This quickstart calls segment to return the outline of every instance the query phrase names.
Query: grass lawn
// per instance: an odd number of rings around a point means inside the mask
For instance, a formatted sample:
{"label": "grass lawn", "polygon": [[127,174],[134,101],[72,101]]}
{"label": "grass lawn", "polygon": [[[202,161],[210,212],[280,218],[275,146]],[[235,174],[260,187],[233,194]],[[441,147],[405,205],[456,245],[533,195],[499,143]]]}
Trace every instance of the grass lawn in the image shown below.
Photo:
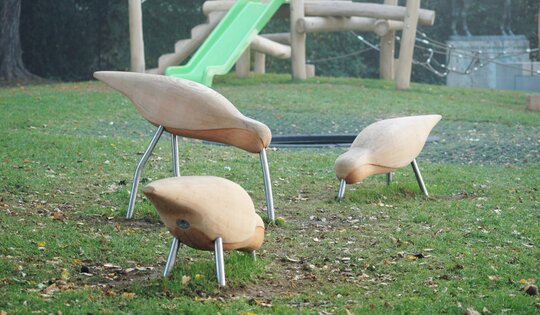
{"label": "grass lawn", "polygon": [[[398,170],[390,187],[381,174],[349,187],[343,202],[335,202],[338,185],[333,169],[335,158],[347,148],[272,148],[268,153],[277,215],[284,218],[285,224],[267,226],[265,242],[255,262],[244,253],[228,252],[225,259],[228,285],[222,289],[216,285],[212,254],[181,247],[173,274],[167,279],[161,277],[171,238],[150,203],[140,195],[133,220],[124,219],[134,169],[155,128],[141,118],[127,98],[97,82],[89,82],[0,88],[0,314],[54,313],[101,314],[128,313],[252,314],[283,313],[328,314],[446,313],[459,314],[474,310],[487,314],[528,314],[540,312],[540,298],[522,290],[540,280],[540,113],[525,110],[525,93],[474,89],[460,89],[414,84],[409,91],[396,92],[393,83],[373,80],[317,78],[301,83],[291,83],[288,76],[268,75],[248,79],[222,78],[214,86],[248,116],[266,123],[275,134],[354,134],[376,120],[407,115],[437,113],[444,117],[431,133],[435,141],[429,142],[417,159],[431,197],[422,197],[410,167]],[[216,175],[236,181],[250,193],[260,214],[265,216],[265,200],[258,156],[234,148],[185,139],[180,144],[182,175]],[[167,136],[159,144],[143,173],[144,182],[172,175],[170,145]]]}

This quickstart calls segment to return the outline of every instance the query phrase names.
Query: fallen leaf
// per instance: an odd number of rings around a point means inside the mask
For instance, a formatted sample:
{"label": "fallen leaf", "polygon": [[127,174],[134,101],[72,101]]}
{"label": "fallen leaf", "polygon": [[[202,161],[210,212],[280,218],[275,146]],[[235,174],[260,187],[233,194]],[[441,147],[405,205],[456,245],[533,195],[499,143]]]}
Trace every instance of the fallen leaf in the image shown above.
{"label": "fallen leaf", "polygon": [[297,263],[301,261],[298,259],[287,256],[285,256],[285,260],[291,262]]}
{"label": "fallen leaf", "polygon": [[109,263],[107,263],[102,266],[109,269],[121,269],[121,267],[120,266]]}
{"label": "fallen leaf", "polygon": [[59,290],[59,289],[55,283],[53,283],[53,284],[49,286],[43,290],[42,291],[43,294],[48,295],[49,295]]}
{"label": "fallen leaf", "polygon": [[130,300],[135,298],[135,293],[126,292],[125,291],[122,295],[123,298],[128,299]]}
{"label": "fallen leaf", "polygon": [[182,280],[181,281],[183,285],[186,285],[190,282],[191,278],[192,277],[187,276],[183,275],[185,276],[182,276]]}
{"label": "fallen leaf", "polygon": [[466,315],[482,315],[481,313],[472,308],[467,308],[466,313]]}
{"label": "fallen leaf", "polygon": [[60,211],[61,212],[54,212],[52,216],[53,218],[53,220],[57,220],[62,221],[66,218],[65,217],[64,213]]}
{"label": "fallen leaf", "polygon": [[61,274],[61,279],[66,280],[68,280],[70,275],[68,270],[67,269],[63,269],[62,273]]}

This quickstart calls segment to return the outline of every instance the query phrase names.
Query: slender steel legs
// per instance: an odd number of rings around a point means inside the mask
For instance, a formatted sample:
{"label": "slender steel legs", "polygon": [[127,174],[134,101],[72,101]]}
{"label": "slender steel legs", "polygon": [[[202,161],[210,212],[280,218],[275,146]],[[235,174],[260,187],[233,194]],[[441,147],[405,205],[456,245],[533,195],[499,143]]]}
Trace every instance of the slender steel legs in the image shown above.
{"label": "slender steel legs", "polygon": [[214,253],[215,257],[216,273],[217,279],[220,286],[225,286],[226,284],[225,274],[224,261],[223,246],[222,239],[223,238],[219,237],[214,241]]}
{"label": "slender steel legs", "polygon": [[341,179],[340,182],[339,190],[338,191],[338,195],[337,197],[338,201],[343,199],[345,194],[346,184],[346,183],[345,179]]}
{"label": "slender steel legs", "polygon": [[419,168],[415,159],[411,162],[411,165],[415,174],[417,181],[423,193],[426,197],[429,197],[427,189],[424,182]]}
{"label": "slender steel legs", "polygon": [[392,182],[393,178],[393,174],[394,173],[390,172],[386,174],[387,176],[386,175],[387,179],[387,186],[389,186]]}
{"label": "slender steel legs", "polygon": [[273,201],[272,186],[270,176],[268,163],[266,153],[266,149],[262,149],[260,153],[260,157],[261,165],[263,171],[263,175],[265,191],[267,207],[267,211],[270,222],[275,222],[275,217]]}
{"label": "slender steel legs", "polygon": [[167,277],[170,273],[171,272],[176,260],[177,253],[179,248],[179,240],[175,237],[173,236],[170,249],[165,268],[163,274],[164,277]]}
{"label": "slender steel legs", "polygon": [[131,219],[133,215],[133,212],[139,183],[142,169],[146,163],[151,154],[159,140],[164,130],[164,126],[159,126],[154,135],[146,150],[140,160],[136,168],[134,175],[133,181],[127,213],[125,218]]}
{"label": "slender steel legs", "polygon": [[[419,168],[415,159],[411,162],[411,163],[416,179],[421,190],[426,197],[429,197],[429,195],[423,179]],[[345,193],[346,183],[344,179],[341,179],[337,199],[339,200],[343,199]],[[393,173],[389,172],[391,173],[387,173],[387,185],[390,185],[392,181],[393,177]]]}
{"label": "slender steel legs", "polygon": [[[163,274],[164,277],[167,277],[170,273],[175,263],[177,254],[179,247],[179,240],[174,236],[171,242],[171,246]],[[180,176],[179,160],[178,145],[178,136],[171,134],[172,157],[173,161],[173,172],[176,177]]]}
{"label": "slender steel legs", "polygon": [[171,143],[172,151],[173,169],[173,173],[175,177],[181,176],[180,175],[179,154],[178,147],[178,139],[179,137],[177,135],[171,134]]}

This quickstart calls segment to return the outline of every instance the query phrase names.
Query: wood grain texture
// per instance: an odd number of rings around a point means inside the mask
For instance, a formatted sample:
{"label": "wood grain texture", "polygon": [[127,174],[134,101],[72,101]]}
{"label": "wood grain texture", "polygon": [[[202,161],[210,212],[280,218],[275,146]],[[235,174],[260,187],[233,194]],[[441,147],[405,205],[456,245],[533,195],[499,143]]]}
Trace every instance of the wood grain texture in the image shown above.
{"label": "wood grain texture", "polygon": [[262,244],[264,237],[264,224],[261,218],[256,214],[252,200],[244,189],[237,184],[224,178],[209,176],[184,176],[163,179],[155,181],[146,186],[143,191],[156,208],[162,220],[169,231],[183,243],[194,248],[204,250],[214,250],[214,240],[222,236],[224,249],[229,250],[236,249],[249,251],[258,249]]}
{"label": "wood grain texture", "polygon": [[232,145],[250,152],[257,153],[268,146],[271,140],[271,131],[265,124],[249,118],[241,114],[232,103],[219,93],[210,88],[198,83],[184,79],[159,75],[124,72],[106,71],[94,72],[95,77],[127,96],[133,103],[141,115],[154,125],[162,125],[170,132],[178,135],[206,140],[215,141]]}
{"label": "wood grain texture", "polygon": [[439,115],[422,115],[382,120],[372,124],[362,130],[356,138],[348,151],[338,157],[335,163],[335,168],[336,174],[339,179],[345,179],[348,184],[360,181],[371,175],[389,172],[407,165],[413,161],[419,154],[423,148],[429,134],[432,129],[442,117]]}

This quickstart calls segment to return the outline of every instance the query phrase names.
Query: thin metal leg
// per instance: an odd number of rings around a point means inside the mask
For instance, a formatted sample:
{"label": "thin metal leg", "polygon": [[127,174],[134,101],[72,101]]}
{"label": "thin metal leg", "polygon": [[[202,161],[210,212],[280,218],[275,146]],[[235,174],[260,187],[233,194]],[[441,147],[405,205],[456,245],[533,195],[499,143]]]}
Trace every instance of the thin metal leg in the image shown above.
{"label": "thin metal leg", "polygon": [[337,199],[340,200],[342,200],[344,198],[346,186],[346,182],[345,179],[341,179],[339,188],[338,193]]}
{"label": "thin metal leg", "polygon": [[215,257],[216,271],[217,279],[220,286],[225,286],[226,284],[225,274],[224,261],[223,246],[222,239],[223,238],[219,237],[214,241],[215,248],[214,253]]}
{"label": "thin metal leg", "polygon": [[272,187],[269,170],[267,158],[266,153],[266,149],[262,149],[260,153],[260,157],[261,165],[263,171],[263,175],[265,191],[267,207],[267,211],[270,222],[275,222],[275,217],[273,201]]}
{"label": "thin metal leg", "polygon": [[429,197],[427,189],[424,182],[419,168],[415,159],[411,162],[411,165],[415,174],[417,181],[423,193],[426,197]]}
{"label": "thin metal leg", "polygon": [[146,163],[151,154],[159,140],[164,130],[164,126],[159,126],[154,135],[146,150],[138,163],[134,174],[133,181],[127,213],[125,218],[131,219],[133,215],[134,207],[139,183],[142,169]]}
{"label": "thin metal leg", "polygon": [[178,136],[171,133],[172,158],[173,160],[173,173],[175,177],[179,177],[180,175],[179,155],[178,146]]}
{"label": "thin metal leg", "polygon": [[252,252],[251,250],[251,255],[254,261],[258,260],[257,259],[257,255],[255,250],[253,250]]}
{"label": "thin metal leg", "polygon": [[394,173],[390,172],[386,174],[387,176],[387,183],[388,187],[392,182],[393,178],[393,174]]}
{"label": "thin metal leg", "polygon": [[179,240],[175,237],[174,236],[171,242],[171,246],[170,249],[165,268],[163,274],[164,277],[167,277],[170,273],[171,272],[176,260],[177,253],[179,248]]}

